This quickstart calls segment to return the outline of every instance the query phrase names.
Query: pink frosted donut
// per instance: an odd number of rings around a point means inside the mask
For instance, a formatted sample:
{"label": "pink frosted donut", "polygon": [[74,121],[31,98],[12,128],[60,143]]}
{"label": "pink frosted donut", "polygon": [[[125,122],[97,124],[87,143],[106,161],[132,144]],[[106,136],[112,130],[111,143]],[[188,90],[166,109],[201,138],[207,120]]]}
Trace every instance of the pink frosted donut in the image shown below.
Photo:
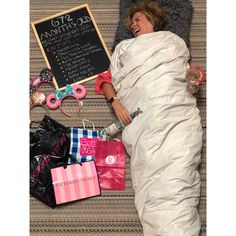
{"label": "pink frosted donut", "polygon": [[54,93],[52,93],[48,95],[46,99],[46,103],[48,107],[48,108],[52,109],[56,109],[58,108],[60,104],[60,100],[57,100]]}
{"label": "pink frosted donut", "polygon": [[[76,97],[80,99],[85,97],[86,95],[86,90],[84,86],[79,84],[75,84],[71,87],[73,87],[74,94]],[[81,90],[80,91],[78,94],[77,90]]]}

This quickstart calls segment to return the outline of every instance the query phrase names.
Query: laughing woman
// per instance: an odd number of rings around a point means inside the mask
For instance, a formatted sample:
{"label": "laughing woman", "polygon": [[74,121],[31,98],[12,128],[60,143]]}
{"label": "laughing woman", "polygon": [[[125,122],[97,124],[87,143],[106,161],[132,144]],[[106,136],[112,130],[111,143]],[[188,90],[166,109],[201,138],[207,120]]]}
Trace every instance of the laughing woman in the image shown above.
{"label": "laughing woman", "polygon": [[[200,231],[200,221],[197,207],[200,195],[200,179],[198,171],[202,144],[202,131],[199,111],[196,105],[196,98],[189,93],[186,88],[186,73],[189,68],[189,51],[184,41],[175,34],[168,31],[162,31],[166,23],[164,12],[159,5],[154,2],[146,2],[137,4],[129,9],[126,20],[126,25],[136,37],[125,40],[118,44],[112,56],[109,74],[98,76],[96,83],[96,91],[104,94],[111,103],[117,117],[125,126],[122,135],[122,140],[131,159],[131,172],[133,187],[135,194],[135,204],[143,229],[144,236],[198,236]],[[144,112],[132,121],[130,114],[138,108]]]}

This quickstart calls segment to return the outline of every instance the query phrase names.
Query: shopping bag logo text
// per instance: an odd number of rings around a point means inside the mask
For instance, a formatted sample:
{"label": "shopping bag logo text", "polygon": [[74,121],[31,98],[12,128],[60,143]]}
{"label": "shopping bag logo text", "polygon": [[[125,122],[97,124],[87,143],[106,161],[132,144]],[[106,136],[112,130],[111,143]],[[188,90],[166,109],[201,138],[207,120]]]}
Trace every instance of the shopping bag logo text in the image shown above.
{"label": "shopping bag logo text", "polygon": [[94,156],[95,154],[95,150],[96,144],[99,139],[97,138],[80,138],[80,155],[83,156],[90,155]]}

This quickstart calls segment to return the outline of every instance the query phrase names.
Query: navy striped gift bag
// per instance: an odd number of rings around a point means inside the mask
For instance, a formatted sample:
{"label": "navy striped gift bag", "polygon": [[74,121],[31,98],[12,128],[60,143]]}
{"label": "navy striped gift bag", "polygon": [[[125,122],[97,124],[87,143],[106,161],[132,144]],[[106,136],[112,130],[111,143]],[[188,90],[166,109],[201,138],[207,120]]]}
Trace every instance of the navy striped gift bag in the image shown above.
{"label": "navy striped gift bag", "polygon": [[[95,159],[95,149],[96,143],[99,139],[99,135],[97,130],[95,130],[95,126],[94,126],[93,122],[89,121],[90,120],[83,119],[82,121],[83,125],[83,129],[79,128],[71,127],[71,135],[70,150],[69,152],[71,156],[68,160],[68,164],[72,164],[90,161]],[[94,129],[87,129],[85,126],[85,122],[88,122],[92,124],[93,128]]]}

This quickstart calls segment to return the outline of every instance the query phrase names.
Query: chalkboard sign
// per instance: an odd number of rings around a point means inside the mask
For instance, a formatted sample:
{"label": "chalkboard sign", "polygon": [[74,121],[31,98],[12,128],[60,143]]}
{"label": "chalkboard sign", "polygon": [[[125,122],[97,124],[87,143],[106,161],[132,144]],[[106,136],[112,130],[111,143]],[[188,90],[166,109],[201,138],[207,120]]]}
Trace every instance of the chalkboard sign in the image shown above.
{"label": "chalkboard sign", "polygon": [[82,83],[95,78],[98,74],[107,70],[110,63],[110,57],[109,52],[106,46],[92,14],[87,4],[82,5],[77,7],[43,19],[31,23],[33,30],[47,65],[52,71],[54,77],[53,79],[56,89],[61,90],[68,84]]}

